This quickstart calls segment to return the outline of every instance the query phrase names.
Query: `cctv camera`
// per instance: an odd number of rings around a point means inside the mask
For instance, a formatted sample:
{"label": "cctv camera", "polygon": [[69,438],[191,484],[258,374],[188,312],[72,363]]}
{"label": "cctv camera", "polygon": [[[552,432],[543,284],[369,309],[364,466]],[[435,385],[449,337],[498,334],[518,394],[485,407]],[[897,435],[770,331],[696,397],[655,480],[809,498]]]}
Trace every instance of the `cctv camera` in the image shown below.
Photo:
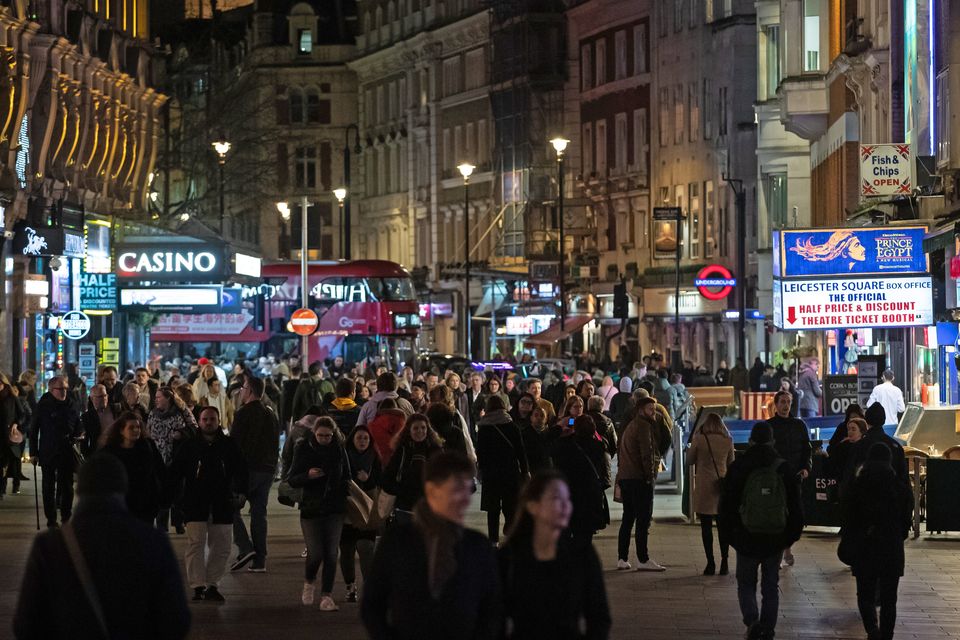
{"label": "cctv camera", "polygon": [[54,256],[49,260],[49,265],[52,271],[55,271],[61,268],[62,264],[61,260],[58,256]]}

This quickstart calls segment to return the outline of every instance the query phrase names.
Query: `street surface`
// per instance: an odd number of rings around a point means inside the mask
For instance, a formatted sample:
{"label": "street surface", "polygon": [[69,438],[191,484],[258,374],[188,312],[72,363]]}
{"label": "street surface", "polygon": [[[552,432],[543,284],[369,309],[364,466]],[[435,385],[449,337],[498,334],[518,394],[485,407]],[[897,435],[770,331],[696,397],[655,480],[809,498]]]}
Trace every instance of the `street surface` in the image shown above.
{"label": "street surface", "polygon": [[[612,638],[653,638],[663,640],[733,639],[743,637],[734,577],[702,577],[703,560],[699,527],[680,523],[678,497],[657,495],[656,521],[651,534],[651,556],[669,568],[663,575],[607,571],[606,580],[613,621]],[[234,638],[300,640],[365,638],[355,605],[344,604],[340,572],[334,594],[342,610],[324,614],[315,607],[303,607],[299,601],[302,584],[302,542],[296,512],[278,504],[272,496],[269,508],[269,554],[266,574],[228,574],[220,586],[228,602],[223,606],[195,603],[192,640]],[[796,566],[781,573],[781,602],[777,638],[805,640],[846,638],[862,640],[865,636],[856,611],[854,579],[835,557],[837,538],[830,530],[807,532],[795,548]],[[913,539],[907,542],[907,575],[901,580],[897,638],[929,639],[960,638],[960,535]],[[25,560],[35,531],[33,480],[24,483],[22,496],[7,496],[0,504],[0,555],[3,559],[3,578],[0,582],[0,638],[12,638],[11,622]],[[616,535],[620,515],[619,506],[612,502],[614,522],[595,541],[604,566],[611,569],[616,563]],[[485,522],[478,500],[469,525],[485,531]],[[174,547],[182,560],[185,537],[173,534]]]}

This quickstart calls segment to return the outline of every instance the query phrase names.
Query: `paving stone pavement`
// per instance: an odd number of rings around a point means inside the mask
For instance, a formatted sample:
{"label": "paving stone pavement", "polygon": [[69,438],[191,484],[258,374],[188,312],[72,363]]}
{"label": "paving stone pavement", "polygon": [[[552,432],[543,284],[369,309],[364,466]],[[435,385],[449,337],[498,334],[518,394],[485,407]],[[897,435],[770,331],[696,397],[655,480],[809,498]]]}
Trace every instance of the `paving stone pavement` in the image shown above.
{"label": "paving stone pavement", "polygon": [[[651,554],[669,569],[661,575],[614,571],[620,505],[612,505],[614,522],[594,540],[606,570],[606,583],[614,622],[612,639],[655,638],[659,640],[733,639],[743,637],[734,577],[701,577],[704,562],[698,527],[680,523],[677,497],[657,494],[656,521],[651,533]],[[357,616],[357,606],[343,603],[343,585],[340,577],[334,591],[342,610],[326,614],[313,607],[303,607],[298,600],[302,583],[302,544],[296,512],[279,505],[272,497],[269,508],[269,553],[267,574],[229,574],[220,586],[228,601],[222,606],[195,604],[192,640],[231,638],[300,640],[366,638]],[[777,638],[805,640],[865,638],[856,610],[854,579],[835,557],[837,536],[829,530],[808,531],[795,548],[796,566],[781,572],[781,599]],[[901,582],[897,638],[927,639],[960,638],[960,535],[921,538],[907,543],[907,574]],[[23,495],[5,497],[0,506],[0,639],[11,637],[11,622],[24,565],[35,529],[33,482],[25,483]],[[483,531],[486,520],[476,507],[470,515],[470,525]],[[182,560],[185,537],[172,534],[173,545]]]}

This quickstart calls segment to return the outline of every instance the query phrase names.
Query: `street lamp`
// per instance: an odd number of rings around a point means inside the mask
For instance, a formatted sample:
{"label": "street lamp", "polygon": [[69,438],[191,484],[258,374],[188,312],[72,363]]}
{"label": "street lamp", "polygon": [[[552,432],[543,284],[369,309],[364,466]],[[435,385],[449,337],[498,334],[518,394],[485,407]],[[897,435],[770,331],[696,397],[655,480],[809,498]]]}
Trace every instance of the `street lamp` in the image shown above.
{"label": "street lamp", "polygon": [[560,326],[561,332],[565,331],[566,306],[564,280],[565,282],[565,268],[564,199],[564,185],[563,154],[570,141],[562,137],[556,137],[549,141],[556,153],[558,170],[558,207],[559,229],[559,280],[560,314]]}
{"label": "street lamp", "polygon": [[289,206],[286,202],[277,202],[276,206],[282,220],[280,243],[280,258],[290,259],[291,242],[289,224],[291,216],[291,212]]}
{"label": "street lamp", "polygon": [[[307,214],[310,203],[307,196],[303,196],[300,203],[301,209],[301,248],[300,252],[301,272],[301,308],[309,308],[309,299],[308,294],[310,290],[308,275],[308,221]],[[301,336],[301,365],[306,367],[308,363],[309,343],[309,336]],[[285,221],[289,220],[291,213],[288,203],[284,202],[277,202],[276,207]]]}
{"label": "street lamp", "polygon": [[468,357],[472,357],[471,315],[470,304],[470,234],[469,211],[469,180],[475,168],[473,164],[463,163],[457,167],[464,180],[464,225],[465,233],[464,290],[465,338],[464,343],[465,353]]}
{"label": "street lamp", "polygon": [[333,190],[334,195],[338,201],[340,218],[339,222],[341,238],[341,255],[345,260],[346,244],[346,239],[344,223],[345,223],[344,213],[345,203],[345,199],[347,195],[347,188],[341,187]]}
{"label": "street lamp", "polygon": [[[359,154],[362,152],[359,135],[359,127],[355,124],[349,124],[345,131],[344,160],[344,192],[345,198],[350,188],[350,173],[351,147],[349,143],[349,138],[351,130],[354,132],[354,145],[352,149],[354,153]],[[348,199],[341,201],[342,215],[342,225],[344,240],[344,245],[343,256],[345,260],[351,260],[351,222],[350,201]]]}
{"label": "street lamp", "polygon": [[212,146],[218,155],[219,175],[219,229],[222,237],[224,234],[224,221],[225,211],[224,196],[225,188],[224,167],[227,153],[230,151],[232,145],[222,135],[219,139],[211,143]]}

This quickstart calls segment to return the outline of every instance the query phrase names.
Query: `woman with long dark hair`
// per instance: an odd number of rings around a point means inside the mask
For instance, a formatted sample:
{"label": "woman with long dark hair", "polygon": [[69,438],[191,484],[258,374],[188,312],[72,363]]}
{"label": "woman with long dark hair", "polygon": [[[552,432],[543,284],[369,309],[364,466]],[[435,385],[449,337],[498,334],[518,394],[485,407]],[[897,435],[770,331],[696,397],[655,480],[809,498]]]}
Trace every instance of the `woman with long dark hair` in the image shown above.
{"label": "woman with long dark hair", "polygon": [[12,491],[14,495],[19,494],[22,477],[22,466],[21,462],[26,436],[25,413],[18,397],[18,389],[10,384],[6,376],[0,373],[0,500],[5,495],[7,486],[7,477],[12,479]]}
{"label": "woman with long dark hair", "polygon": [[611,485],[609,459],[605,456],[602,444],[596,437],[595,425],[588,416],[581,415],[573,419],[573,427],[557,439],[553,451],[553,458],[556,468],[567,478],[574,508],[568,532],[576,545],[589,546],[595,533],[610,523],[609,508],[604,491]]}
{"label": "woman with long dark hair", "polygon": [[[716,571],[715,559],[713,551],[713,537],[712,528],[719,512],[719,503],[722,490],[722,480],[726,475],[727,466],[734,461],[734,445],[732,437],[718,414],[710,413],[694,434],[686,456],[687,464],[694,467],[694,510],[700,520],[702,540],[707,562],[703,575],[714,575]],[[722,529],[718,527],[718,535],[721,554],[720,575],[728,575],[728,560],[729,544]]]}
{"label": "woman with long dark hair", "polygon": [[609,636],[611,621],[600,562],[592,545],[576,546],[563,535],[570,522],[573,506],[568,485],[559,473],[549,471],[538,474],[529,480],[519,495],[517,511],[510,531],[499,552],[505,626],[504,638],[530,640],[562,640],[578,638],[601,640]]}
{"label": "woman with long dark hair", "polygon": [[[346,588],[346,602],[357,602],[358,589],[356,583],[355,557],[359,554],[361,575],[366,580],[372,560],[376,538],[376,531],[371,529],[360,529],[348,520],[343,527],[340,542],[340,565]],[[345,448],[352,478],[363,491],[372,497],[379,483],[382,470],[379,457],[374,449],[370,432],[366,425],[357,425],[348,438]]]}
{"label": "woman with long dark hair", "polygon": [[156,445],[146,434],[146,429],[137,414],[128,412],[120,416],[107,430],[103,450],[118,458],[126,469],[129,481],[126,503],[131,514],[147,523],[152,525],[156,519],[160,508],[165,469],[162,458]]}
{"label": "woman with long dark hair", "polygon": [[383,474],[381,485],[382,492],[396,497],[393,514],[398,521],[409,521],[415,505],[423,496],[422,470],[428,458],[442,450],[443,441],[431,426],[428,418],[422,414],[412,414],[407,420],[403,430],[396,434],[392,443],[393,454]]}

